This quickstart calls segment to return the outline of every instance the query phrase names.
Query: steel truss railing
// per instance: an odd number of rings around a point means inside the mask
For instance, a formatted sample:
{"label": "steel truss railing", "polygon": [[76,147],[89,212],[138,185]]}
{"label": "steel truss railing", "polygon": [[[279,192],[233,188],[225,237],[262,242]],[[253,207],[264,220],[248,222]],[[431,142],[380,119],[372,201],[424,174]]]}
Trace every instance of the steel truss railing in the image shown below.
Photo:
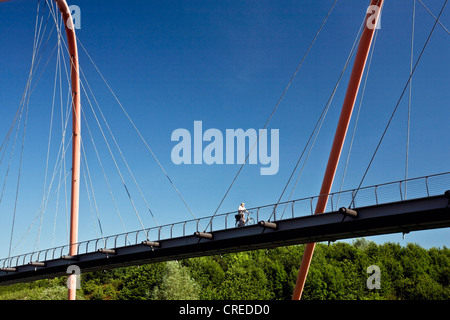
{"label": "steel truss railing", "polygon": [[[408,179],[338,192],[329,194],[327,207],[324,213],[335,212],[341,207],[363,207],[438,195],[450,188],[450,172],[443,173]],[[226,213],[168,224],[80,242],[76,244],[78,255],[95,252],[103,248],[114,249],[124,246],[137,245],[149,240],[158,241],[191,235],[197,232],[210,232],[235,228],[235,217],[237,210]],[[315,196],[251,208],[252,217],[257,221],[279,221],[314,214],[315,205],[318,199],[324,195]],[[5,270],[23,265],[39,263],[60,258],[68,254],[69,250],[69,244],[52,248],[0,259],[0,268]],[[202,229],[202,222],[208,226],[206,231]]]}

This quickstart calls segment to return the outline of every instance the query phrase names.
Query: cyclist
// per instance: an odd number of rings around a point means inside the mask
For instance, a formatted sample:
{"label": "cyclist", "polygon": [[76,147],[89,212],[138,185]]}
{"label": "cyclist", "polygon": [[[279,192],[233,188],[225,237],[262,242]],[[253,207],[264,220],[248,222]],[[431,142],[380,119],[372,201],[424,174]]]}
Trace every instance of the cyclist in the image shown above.
{"label": "cyclist", "polygon": [[241,204],[238,209],[239,221],[238,227],[241,227],[245,225],[245,213],[249,213],[248,212],[245,207],[245,203],[241,203]]}

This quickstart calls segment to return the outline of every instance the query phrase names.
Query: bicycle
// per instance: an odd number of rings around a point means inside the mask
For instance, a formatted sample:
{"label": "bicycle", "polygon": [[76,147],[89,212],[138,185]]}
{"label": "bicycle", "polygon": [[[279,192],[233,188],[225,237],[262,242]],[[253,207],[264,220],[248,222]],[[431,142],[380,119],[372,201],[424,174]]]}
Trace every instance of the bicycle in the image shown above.
{"label": "bicycle", "polygon": [[248,211],[247,216],[244,223],[241,226],[240,221],[241,223],[240,218],[239,212],[236,216],[235,214],[236,221],[235,225],[236,227],[240,227],[244,226],[253,225],[255,222],[255,220],[251,217],[252,211]]}

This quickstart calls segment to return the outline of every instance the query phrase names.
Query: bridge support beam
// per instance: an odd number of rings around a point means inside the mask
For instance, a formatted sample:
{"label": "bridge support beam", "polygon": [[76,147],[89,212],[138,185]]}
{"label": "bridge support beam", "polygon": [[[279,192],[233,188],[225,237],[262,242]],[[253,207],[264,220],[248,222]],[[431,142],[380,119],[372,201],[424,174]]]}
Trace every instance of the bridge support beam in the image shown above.
{"label": "bridge support beam", "polygon": [[194,233],[195,236],[201,238],[209,239],[213,239],[213,237],[212,233],[200,232],[199,233],[198,231]]}
{"label": "bridge support beam", "polygon": [[[343,145],[350,121],[356,99],[373,38],[374,33],[384,0],[371,0],[370,6],[366,14],[364,30],[360,40],[354,63],[342,109],[331,150],[322,185],[319,199],[316,207],[315,214],[319,214],[324,213],[335,175]],[[315,246],[315,243],[308,243],[305,248],[292,299],[297,300],[301,299],[302,294]],[[372,8],[378,8],[374,14]]]}
{"label": "bridge support beam", "polygon": [[277,224],[272,222],[264,221],[260,221],[258,224],[261,226],[265,228],[276,229],[277,229]]}
{"label": "bridge support beam", "polygon": [[35,261],[34,262],[30,262],[29,265],[37,267],[45,267],[45,262],[41,262]]}
{"label": "bridge support beam", "polygon": [[62,259],[67,260],[78,260],[78,257],[76,256],[66,255],[61,256]]}
{"label": "bridge support beam", "polygon": [[151,241],[147,240],[148,241],[142,241],[142,244],[153,248],[154,247],[160,247],[160,243],[155,241]]}
{"label": "bridge support beam", "polygon": [[107,255],[111,254],[114,255],[116,254],[116,251],[113,249],[102,248],[98,249],[98,252],[103,253]]}
{"label": "bridge support beam", "polygon": [[357,211],[347,208],[343,207],[339,209],[339,211],[340,213],[345,215],[347,216],[351,216],[356,218],[358,215]]}

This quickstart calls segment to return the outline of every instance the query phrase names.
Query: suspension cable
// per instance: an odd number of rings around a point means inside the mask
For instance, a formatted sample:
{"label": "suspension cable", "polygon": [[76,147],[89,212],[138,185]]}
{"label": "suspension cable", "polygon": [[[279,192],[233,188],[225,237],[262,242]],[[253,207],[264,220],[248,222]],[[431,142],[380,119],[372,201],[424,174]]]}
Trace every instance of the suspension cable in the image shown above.
{"label": "suspension cable", "polygon": [[10,241],[9,246],[8,257],[10,257],[14,230],[16,214],[17,212],[17,207],[19,190],[20,184],[21,172],[23,160],[23,152],[24,148],[27,125],[27,124],[29,105],[29,100],[28,100],[25,113],[25,118],[23,132],[22,139],[22,143],[20,157],[18,173],[16,192],[15,199],[13,217],[12,225],[11,230]]}
{"label": "suspension cable", "polygon": [[[264,126],[260,131],[256,141],[252,147],[247,154],[243,164],[241,165],[239,169],[215,211],[213,217],[216,215],[224,201],[238,177],[247,161],[251,153],[258,142],[260,138],[262,133],[267,126],[276,111],[284,98],[293,81],[298,73],[305,60],[317,39],[325,24],[332,12],[338,0],[335,0],[323,21],[306,51],[300,61],[296,69],[276,104]],[[205,230],[206,230],[211,222],[209,222]]]}
{"label": "suspension cable", "polygon": [[83,49],[96,70],[102,79],[112,95],[133,127],[148,150],[168,180],[171,185],[182,201],[190,213],[192,217],[196,218],[196,217],[184,198],[183,197],[171,178],[169,176],[166,171],[145,139],[125,109],[122,104],[101,72],[79,39],[77,39],[79,44]]}
{"label": "suspension cable", "polygon": [[[13,151],[22,116],[22,112],[26,106],[24,130],[22,140],[22,149],[20,157],[19,169],[19,173],[16,191],[16,198],[14,208],[13,223],[11,229],[11,233],[9,249],[9,255],[20,243],[24,237],[28,235],[37,219],[41,216],[41,221],[37,238],[35,244],[35,248],[39,248],[39,242],[41,230],[43,214],[49,197],[45,201],[45,183],[44,186],[44,193],[41,208],[25,234],[12,249],[12,242],[14,230],[14,224],[17,211],[18,192],[20,184],[20,177],[22,164],[24,144],[28,111],[31,94],[34,90],[55,51],[58,44],[54,47],[47,61],[43,67],[39,76],[32,87],[32,81],[36,74],[38,65],[39,65],[43,57],[43,53],[48,43],[54,27],[51,30],[45,42],[44,46],[42,46],[50,15],[52,11],[51,7],[44,27],[42,27],[44,17],[39,18],[40,6],[40,2],[39,0],[36,12],[35,30],[33,44],[33,50],[30,70],[27,83],[19,107],[12,125],[9,130],[6,141],[6,146],[8,143],[15,123],[19,120],[14,141]],[[49,193],[58,168],[58,164],[57,163],[49,188]],[[7,174],[9,172],[10,164],[8,165]],[[0,203],[3,196],[3,190],[0,199]],[[46,10],[44,5],[42,13]],[[0,161],[3,160],[4,152]],[[2,145],[2,148],[5,144],[5,141]],[[5,185],[7,175],[6,173],[5,181]],[[10,160],[11,162],[12,152],[11,154]],[[46,172],[48,167],[46,164]]]}
{"label": "suspension cable", "polygon": [[[90,98],[87,98],[93,114],[104,140],[109,152],[115,166],[116,170],[118,173],[129,199],[137,218],[138,218],[140,224],[142,229],[145,230],[145,228],[143,224],[140,216],[138,212],[135,204],[130,193],[121,171],[119,167],[109,144],[107,140],[104,132],[101,126],[97,116],[95,112],[89,99]],[[83,84],[81,82],[81,86],[86,95],[86,92]]]}
{"label": "suspension cable", "polygon": [[[407,180],[408,176],[409,156],[410,134],[410,129],[412,94],[412,76],[409,85],[408,109],[407,118],[406,146],[405,165],[405,180]],[[415,24],[416,6],[416,0],[413,0],[412,26],[411,39],[410,63],[410,73],[412,73],[413,65],[414,43]],[[407,182],[405,181],[405,193],[404,198],[407,199]]]}
{"label": "suspension cable", "polygon": [[[134,211],[138,219],[142,229],[144,230],[144,226],[138,212],[131,195],[126,184],[122,174],[118,166],[111,149],[109,145],[96,115],[83,84],[84,83],[80,83],[81,87],[83,90],[87,98],[93,112],[101,133],[102,133],[104,139],[110,154],[121,179],[125,190],[127,194]],[[61,35],[61,30],[57,26],[57,31],[60,36],[60,40],[64,45],[65,49],[68,50],[64,39]],[[51,10],[53,18],[56,24],[57,16],[53,10]],[[119,217],[122,223],[123,228],[124,227],[122,219],[119,213]],[[63,58],[65,69],[66,67],[65,58]],[[117,208],[116,202],[115,204],[116,208]],[[46,1],[48,5],[48,1],[46,0]],[[78,42],[80,40],[77,38]],[[66,74],[67,76],[67,69]]]}
{"label": "suspension cable", "polygon": [[[354,40],[353,44],[343,68],[330,96],[319,117],[313,130],[310,135],[308,140],[286,184],[274,208],[280,203],[283,196],[290,182],[310,143],[313,137],[314,137],[305,160],[299,173],[293,188],[291,191],[288,201],[292,198],[293,193],[299,181],[301,175],[311,152],[319,133],[322,126],[339,85],[346,70],[356,49],[359,42],[359,37],[364,27],[365,19],[364,19],[361,24],[358,32]],[[275,208],[269,217],[269,221],[275,213]],[[288,204],[286,204],[281,217],[283,217]]]}
{"label": "suspension cable", "polygon": [[35,27],[33,45],[33,49],[30,70],[24,92],[20,105],[21,105],[21,109],[19,117],[19,120],[14,140],[13,148],[11,154],[1,196],[0,197],[0,203],[2,199],[7,177],[10,169],[11,160],[14,150],[23,110],[26,106],[21,150],[18,172],[18,177],[17,181],[15,198],[14,207],[10,237],[8,256],[9,258],[11,255],[12,243],[14,231],[16,215],[17,213],[17,205],[20,182],[21,172],[23,157],[23,152],[26,132],[28,112],[29,101],[30,97],[30,92],[31,84],[35,69],[37,65],[36,60],[37,53],[40,46],[40,33],[42,25],[42,18],[40,23],[38,23],[39,19],[40,1],[38,1],[36,12]]}
{"label": "suspension cable", "polygon": [[[105,246],[103,231],[99,213],[96,199],[93,186],[87,159],[86,154],[83,143],[81,143],[82,150],[85,168],[83,171],[84,178],[89,202],[90,202],[89,191],[89,187],[88,186],[87,181],[89,181],[90,189],[92,193],[92,196],[95,209],[97,218],[97,222],[100,230],[102,240]],[[92,217],[94,220],[94,216],[92,211],[92,207],[91,202],[90,205]],[[88,180],[86,177],[86,171],[87,173]],[[96,230],[95,227],[95,222],[94,225],[94,230]]]}
{"label": "suspension cable", "polygon": [[83,108],[82,111],[82,115],[85,122],[86,127],[92,143],[94,150],[105,180],[111,197],[117,214],[121,223],[123,229],[126,234],[126,229],[123,220],[119,211],[118,206],[112,191],[109,181],[105,172],[105,170],[101,160],[95,143],[88,123]]}
{"label": "suspension cable", "polygon": [[350,208],[354,203],[355,198],[360,189],[369,170],[378,151],[390,125],[394,117],[402,99],[408,87],[412,77],[423,55],[425,50],[427,47],[433,33],[444,10],[447,4],[448,0],[446,0],[442,7],[438,16],[431,30],[415,64],[413,69],[408,78],[400,96],[396,104],[387,124],[376,147],[374,152],[369,163],[357,188],[352,196],[352,199],[348,207]]}
{"label": "suspension cable", "polygon": [[[95,103],[100,114],[113,140],[119,153],[127,168],[129,173],[133,180],[146,206],[156,225],[156,226],[160,226],[159,225],[151,209],[150,208],[148,203],[131,170],[114,135],[109,125],[91,88],[81,68],[80,67],[80,72],[83,77]],[[91,102],[88,97],[90,107],[96,118],[96,116],[92,106]],[[87,93],[83,85],[83,91],[87,97]]]}
{"label": "suspension cable", "polygon": [[370,55],[363,85],[360,99],[356,117],[349,148],[342,178],[339,190],[336,207],[338,207],[339,202],[343,187],[343,186],[347,171],[354,140],[361,110],[366,88],[368,78],[371,68],[372,59],[376,44],[378,33],[378,29],[376,29]]}
{"label": "suspension cable", "polygon": [[[436,16],[432,13],[424,3],[420,0],[418,0],[419,2],[426,10],[435,20],[437,20]],[[439,25],[446,31],[448,35],[450,35],[450,31],[445,27],[441,21],[438,21]]]}

